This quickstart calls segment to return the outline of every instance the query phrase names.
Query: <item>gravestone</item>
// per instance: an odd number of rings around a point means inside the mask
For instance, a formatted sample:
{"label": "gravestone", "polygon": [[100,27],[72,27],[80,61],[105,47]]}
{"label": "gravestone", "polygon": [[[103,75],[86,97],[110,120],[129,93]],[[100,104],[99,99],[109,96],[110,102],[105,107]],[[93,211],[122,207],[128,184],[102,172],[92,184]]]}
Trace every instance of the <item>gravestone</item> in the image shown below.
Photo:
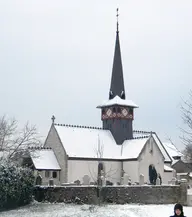
{"label": "gravestone", "polygon": [[49,186],[54,186],[54,181],[55,180],[51,179],[49,181]]}
{"label": "gravestone", "polygon": [[89,185],[90,183],[90,177],[88,175],[84,175],[83,178],[83,185]]}
{"label": "gravestone", "polygon": [[129,178],[128,181],[128,185],[132,185],[131,178]]}
{"label": "gravestone", "polygon": [[128,174],[124,173],[123,180],[123,185],[128,185],[128,182],[129,178]]}
{"label": "gravestone", "polygon": [[160,178],[157,178],[156,183],[156,185],[161,185],[161,181]]}
{"label": "gravestone", "polygon": [[174,176],[171,181],[172,186],[173,185],[176,185],[177,180]]}
{"label": "gravestone", "polygon": [[102,186],[106,186],[106,180],[104,176],[101,176]]}
{"label": "gravestone", "polygon": [[139,185],[144,185],[144,175],[142,174],[140,174],[139,179]]}
{"label": "gravestone", "polygon": [[76,180],[75,182],[74,180],[74,184],[79,185],[81,184],[80,180]]}

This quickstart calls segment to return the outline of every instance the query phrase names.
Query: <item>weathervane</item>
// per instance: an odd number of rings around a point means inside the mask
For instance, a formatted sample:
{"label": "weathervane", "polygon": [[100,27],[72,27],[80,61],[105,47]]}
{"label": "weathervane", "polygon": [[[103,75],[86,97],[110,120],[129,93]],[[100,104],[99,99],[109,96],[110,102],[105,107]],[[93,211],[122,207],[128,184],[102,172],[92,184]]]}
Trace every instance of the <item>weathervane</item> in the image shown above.
{"label": "weathervane", "polygon": [[119,26],[118,20],[119,18],[119,9],[117,8],[116,12],[117,10],[116,18],[117,16],[117,32],[119,32],[118,26]]}

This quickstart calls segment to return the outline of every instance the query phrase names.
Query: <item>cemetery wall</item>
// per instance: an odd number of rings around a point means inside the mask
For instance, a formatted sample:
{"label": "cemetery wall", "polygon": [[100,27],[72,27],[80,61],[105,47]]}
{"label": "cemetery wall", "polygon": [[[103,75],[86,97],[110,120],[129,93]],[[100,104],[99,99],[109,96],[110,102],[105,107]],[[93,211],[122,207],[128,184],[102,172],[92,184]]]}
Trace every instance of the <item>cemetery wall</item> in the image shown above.
{"label": "cemetery wall", "polygon": [[141,186],[112,186],[102,187],[100,191],[96,186],[63,186],[49,187],[37,186],[34,191],[34,199],[40,202],[46,201],[49,202],[61,202],[70,203],[72,202],[77,203],[96,204],[99,198],[102,203],[113,203],[122,204],[129,203],[152,204],[167,204],[182,203],[183,205],[187,205],[187,187],[185,183],[180,184],[182,185],[178,185],[172,186],[174,185],[160,186],[149,186],[145,185]]}

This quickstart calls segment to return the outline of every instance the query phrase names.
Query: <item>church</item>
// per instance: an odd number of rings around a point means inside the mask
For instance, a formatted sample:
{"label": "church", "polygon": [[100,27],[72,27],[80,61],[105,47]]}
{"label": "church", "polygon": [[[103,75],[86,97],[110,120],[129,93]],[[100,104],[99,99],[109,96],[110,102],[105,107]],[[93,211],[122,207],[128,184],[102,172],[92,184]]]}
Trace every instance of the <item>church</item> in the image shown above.
{"label": "church", "polygon": [[39,149],[39,157],[33,159],[34,166],[42,175],[44,184],[48,183],[48,180],[52,178],[55,184],[73,183],[77,181],[83,182],[83,176],[90,176],[90,182],[97,182],[98,169],[98,165],[101,165],[106,180],[112,182],[113,184],[120,183],[124,173],[128,175],[132,183],[138,183],[141,173],[144,177],[145,183],[149,183],[149,169],[150,165],[154,165],[157,172],[161,175],[163,184],[168,184],[174,175],[174,171],[171,167],[173,159],[168,150],[163,144],[158,136],[155,132],[139,131],[133,129],[134,111],[139,106],[131,100],[127,99],[124,83],[123,69],[122,65],[119,32],[119,25],[117,19],[117,25],[115,47],[111,79],[111,83],[108,95],[107,100],[96,107],[101,110],[101,116],[102,126],[100,127],[63,124],[56,123],[55,116],[52,117],[52,123],[46,139],[43,148]]}

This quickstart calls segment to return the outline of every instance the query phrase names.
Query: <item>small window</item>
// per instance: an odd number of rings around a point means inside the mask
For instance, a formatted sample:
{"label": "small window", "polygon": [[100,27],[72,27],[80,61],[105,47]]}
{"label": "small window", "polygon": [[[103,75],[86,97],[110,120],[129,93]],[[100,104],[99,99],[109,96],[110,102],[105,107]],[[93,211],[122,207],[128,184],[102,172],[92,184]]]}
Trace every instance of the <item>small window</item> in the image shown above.
{"label": "small window", "polygon": [[117,112],[116,111],[116,108],[114,106],[113,108],[113,113]]}
{"label": "small window", "polygon": [[45,177],[48,178],[50,177],[50,171],[45,171]]}
{"label": "small window", "polygon": [[57,178],[57,172],[55,170],[52,174],[53,179],[54,178]]}

